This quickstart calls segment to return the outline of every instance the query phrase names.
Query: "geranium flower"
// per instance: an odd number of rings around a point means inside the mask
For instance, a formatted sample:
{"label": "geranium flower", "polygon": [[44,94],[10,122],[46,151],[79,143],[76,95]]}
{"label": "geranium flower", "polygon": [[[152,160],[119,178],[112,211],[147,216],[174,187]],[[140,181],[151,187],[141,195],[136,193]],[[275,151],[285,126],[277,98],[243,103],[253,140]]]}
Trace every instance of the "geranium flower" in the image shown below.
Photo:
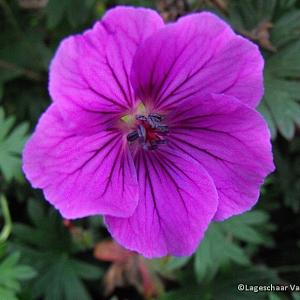
{"label": "geranium flower", "polygon": [[51,64],[49,88],[53,103],[42,116],[33,135],[24,149],[24,172],[33,186],[42,189],[47,200],[56,207],[65,218],[71,219],[100,214],[104,215],[106,224],[111,234],[119,243],[148,257],[157,257],[167,255],[189,255],[194,251],[211,221],[220,221],[248,210],[257,202],[260,187],[264,179],[273,169],[269,130],[264,120],[255,109],[263,94],[263,60],[256,45],[236,34],[227,24],[211,13],[196,13],[179,19],[176,23],[165,25],[159,15],[152,10],[140,8],[118,7],[109,11],[91,30],[69,37],[62,41]]}

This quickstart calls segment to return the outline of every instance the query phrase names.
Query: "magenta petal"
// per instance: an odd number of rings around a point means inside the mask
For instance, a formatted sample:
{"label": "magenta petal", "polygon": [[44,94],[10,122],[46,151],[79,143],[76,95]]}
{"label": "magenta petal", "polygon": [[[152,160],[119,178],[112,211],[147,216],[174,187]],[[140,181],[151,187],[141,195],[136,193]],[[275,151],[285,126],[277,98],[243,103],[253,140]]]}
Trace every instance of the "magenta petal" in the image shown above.
{"label": "magenta petal", "polygon": [[117,132],[101,132],[90,135],[78,134],[72,130],[68,130],[55,104],[42,115],[35,132],[27,144],[23,154],[23,168],[27,178],[34,187],[43,189],[46,199],[58,209],[65,218],[77,218],[97,214],[106,214],[121,217],[127,217],[131,215],[137,206],[138,198],[138,184],[134,164],[121,133]]}
{"label": "magenta petal", "polygon": [[183,153],[189,155],[201,163],[213,179],[219,195],[219,205],[214,220],[223,220],[229,217],[249,210],[258,200],[260,187],[268,174],[274,170],[269,130],[266,123],[259,113],[230,96],[220,95],[211,95],[204,100],[190,99],[170,116],[169,125],[172,133],[169,137],[170,144]]}
{"label": "magenta petal", "polygon": [[[138,8],[118,7],[107,12],[101,21],[97,22],[94,27],[83,34],[72,36],[62,41],[50,66],[50,79],[49,88],[52,99],[62,108],[64,117],[68,116],[69,122],[83,124],[90,127],[101,125],[105,128],[113,117],[117,118],[133,107],[135,99],[129,80],[129,71],[131,70],[132,60],[137,48],[147,37],[164,25],[160,16],[154,11],[148,9]],[[88,117],[89,123],[85,124]]]}
{"label": "magenta petal", "polygon": [[132,216],[128,218],[119,218],[106,216],[105,220],[109,230],[113,237],[126,248],[136,251],[149,258],[170,255],[180,256],[185,255],[190,255],[196,248],[215,213],[217,206],[217,193],[211,178],[201,165],[187,156],[178,153],[174,150],[166,148],[167,149],[150,152],[140,151],[135,160],[140,188],[140,197],[138,207]]}
{"label": "magenta petal", "polygon": [[164,110],[178,105],[188,97],[195,95],[201,96],[210,93],[223,93],[234,96],[247,105],[255,107],[261,99],[263,92],[263,59],[256,45],[249,41],[235,34],[228,25],[216,16],[210,13],[200,13],[184,17],[174,24],[167,26],[151,36],[138,50],[134,58],[131,76],[132,83],[139,98],[144,99],[148,104],[158,110]]}

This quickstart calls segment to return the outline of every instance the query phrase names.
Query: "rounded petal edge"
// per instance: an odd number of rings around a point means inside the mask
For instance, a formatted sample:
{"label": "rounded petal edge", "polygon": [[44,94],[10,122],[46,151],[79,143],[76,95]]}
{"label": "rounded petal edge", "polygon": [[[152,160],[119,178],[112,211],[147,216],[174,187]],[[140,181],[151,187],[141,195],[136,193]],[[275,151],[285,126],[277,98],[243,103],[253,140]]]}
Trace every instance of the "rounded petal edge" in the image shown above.
{"label": "rounded petal edge", "polygon": [[267,175],[274,171],[274,167],[270,132],[266,122],[258,112],[231,96],[216,94],[211,94],[200,100],[191,98],[185,103],[174,111],[167,122],[172,133],[169,137],[169,143],[179,151],[189,155],[202,164],[213,179],[217,189],[219,198],[219,204],[214,220],[221,221],[233,216],[247,211],[255,205],[259,197],[260,189]]}
{"label": "rounded petal edge", "polygon": [[78,134],[72,130],[67,129],[59,111],[54,104],[43,114],[34,133],[27,143],[23,151],[23,170],[26,177],[34,188],[42,189],[46,200],[59,210],[63,217],[71,219],[100,214],[105,214],[122,217],[129,217],[134,211],[138,203],[139,193],[135,167],[129,150],[124,147],[122,134],[115,132],[102,132],[91,135]]}
{"label": "rounded petal edge", "polygon": [[191,255],[196,249],[211,221],[216,211],[218,203],[218,195],[212,179],[203,167],[193,159],[171,148],[154,153],[147,153],[141,152],[136,159],[137,170],[140,187],[140,195],[139,204],[133,215],[128,218],[118,218],[105,216],[106,225],[113,238],[126,248],[139,253],[148,258],[160,257],[168,255],[179,256]]}

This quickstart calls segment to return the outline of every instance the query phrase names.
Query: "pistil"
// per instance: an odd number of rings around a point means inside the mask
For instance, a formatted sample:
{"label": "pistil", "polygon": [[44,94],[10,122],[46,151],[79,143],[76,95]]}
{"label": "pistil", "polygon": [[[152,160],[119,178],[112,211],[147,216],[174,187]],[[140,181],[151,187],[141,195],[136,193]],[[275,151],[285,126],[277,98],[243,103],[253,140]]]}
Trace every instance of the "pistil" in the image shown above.
{"label": "pistil", "polygon": [[152,113],[147,116],[143,115],[136,115],[136,130],[132,131],[127,135],[127,139],[130,144],[134,143],[136,140],[141,145],[144,150],[153,150],[157,149],[159,145],[163,145],[167,143],[165,137],[169,131],[169,129],[167,125],[161,123],[164,117],[156,113]]}

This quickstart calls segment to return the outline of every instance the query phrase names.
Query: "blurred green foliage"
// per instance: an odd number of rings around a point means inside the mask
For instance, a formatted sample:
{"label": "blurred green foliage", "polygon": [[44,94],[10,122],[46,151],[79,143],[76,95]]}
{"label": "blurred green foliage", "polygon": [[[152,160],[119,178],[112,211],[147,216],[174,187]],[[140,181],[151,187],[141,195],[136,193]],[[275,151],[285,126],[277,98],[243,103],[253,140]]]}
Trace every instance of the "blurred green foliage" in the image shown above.
{"label": "blurred green foliage", "polygon": [[116,5],[138,5],[157,8],[168,22],[192,11],[211,10],[229,22],[235,30],[258,44],[265,58],[265,94],[259,108],[271,128],[277,171],[268,178],[262,190],[261,199],[256,209],[243,215],[234,217],[222,223],[212,223],[197,252],[192,257],[180,258],[169,258],[147,261],[147,265],[153,277],[154,293],[144,293],[146,299],[156,298],[162,300],[227,300],[262,299],[269,300],[300,299],[299,293],[262,293],[238,292],[237,284],[300,284],[300,217],[300,46],[300,2],[295,0],[159,0],[155,1],[145,0],[0,0],[0,196],[1,200],[0,217],[0,300],[30,300],[143,299],[141,292],[127,286],[117,289],[109,295],[105,295],[104,286],[106,282],[103,277],[111,264],[97,261],[91,252],[97,243],[109,237],[100,218],[88,218],[68,224],[44,201],[41,192],[32,190],[22,175],[20,155],[24,144],[40,115],[50,103],[47,87],[47,75],[49,63],[61,38],[88,28],[110,8]]}

